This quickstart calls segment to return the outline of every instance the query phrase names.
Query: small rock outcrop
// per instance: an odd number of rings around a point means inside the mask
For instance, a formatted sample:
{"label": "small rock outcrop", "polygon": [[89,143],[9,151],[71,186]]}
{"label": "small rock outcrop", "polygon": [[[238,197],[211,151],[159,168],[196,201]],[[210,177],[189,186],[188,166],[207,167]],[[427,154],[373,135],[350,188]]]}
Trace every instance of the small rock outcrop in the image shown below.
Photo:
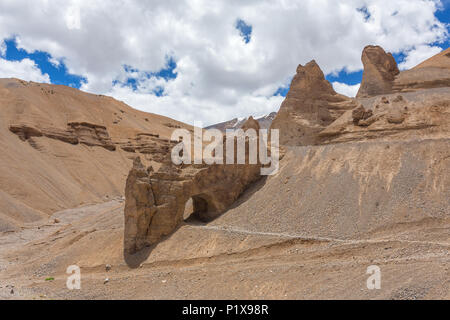
{"label": "small rock outcrop", "polygon": [[352,113],[353,123],[357,125],[362,125],[364,126],[366,124],[360,124],[360,122],[366,120],[370,118],[373,114],[372,110],[367,110],[363,107],[365,106],[360,105],[352,111]]}
{"label": "small rock outcrop", "polygon": [[170,150],[176,143],[167,139],[161,138],[158,134],[146,133],[138,133],[134,138],[130,138],[123,141],[118,141],[117,143],[123,151],[130,153],[138,153],[146,155],[156,162],[163,162]]}
{"label": "small rock outcrop", "polygon": [[364,71],[361,85],[356,98],[364,98],[378,95],[391,93],[395,78],[400,72],[396,62],[391,53],[387,53],[379,46],[368,46],[364,48],[362,55],[362,60],[364,67]]}
{"label": "small rock outcrop", "polygon": [[99,146],[111,151],[116,151],[116,146],[112,142],[110,138],[106,127],[104,126],[89,123],[85,122],[71,122],[67,125],[72,129],[70,130],[78,139],[79,143],[84,144],[90,146]]}
{"label": "small rock outcrop", "polygon": [[280,145],[313,145],[319,142],[318,134],[346,111],[355,108],[356,104],[349,98],[336,93],[330,83],[326,80],[322,71],[314,60],[304,66],[299,65],[295,76],[292,81],[290,89],[283,103],[277,116],[273,122],[271,128],[280,130]]}
{"label": "small rock outcrop", "polygon": [[[165,236],[169,235],[183,222],[186,203],[192,198],[193,216],[202,221],[208,221],[216,217],[229,208],[248,187],[252,183],[257,181],[261,177],[260,164],[230,164],[218,164],[208,165],[204,164],[192,165],[174,165],[169,156],[156,173],[150,166],[147,170],[143,165],[139,157],[136,157],[126,183],[125,198],[126,196],[125,209],[124,249],[127,254],[132,254],[159,241]],[[249,119],[244,127],[248,128],[259,129],[257,121]],[[246,154],[247,160],[249,147],[246,142]]]}

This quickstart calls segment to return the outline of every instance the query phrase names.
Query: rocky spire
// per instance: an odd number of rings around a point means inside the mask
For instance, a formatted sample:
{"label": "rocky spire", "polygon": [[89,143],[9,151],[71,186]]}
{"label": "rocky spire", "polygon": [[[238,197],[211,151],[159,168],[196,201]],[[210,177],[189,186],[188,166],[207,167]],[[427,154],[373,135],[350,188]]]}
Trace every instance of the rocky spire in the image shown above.
{"label": "rocky spire", "polygon": [[395,78],[400,72],[396,62],[391,53],[387,53],[379,46],[368,46],[364,48],[362,55],[362,60],[364,67],[364,71],[361,86],[357,95],[357,98],[362,98],[391,93],[393,84]]}
{"label": "rocky spire", "polygon": [[277,116],[272,124],[272,129],[280,129],[280,144],[289,145],[303,145],[316,144],[318,133],[340,116],[345,111],[354,107],[350,99],[335,92],[331,84],[326,80],[324,75],[318,64],[313,60],[304,66],[299,65],[295,76],[292,81],[290,89],[283,103]]}

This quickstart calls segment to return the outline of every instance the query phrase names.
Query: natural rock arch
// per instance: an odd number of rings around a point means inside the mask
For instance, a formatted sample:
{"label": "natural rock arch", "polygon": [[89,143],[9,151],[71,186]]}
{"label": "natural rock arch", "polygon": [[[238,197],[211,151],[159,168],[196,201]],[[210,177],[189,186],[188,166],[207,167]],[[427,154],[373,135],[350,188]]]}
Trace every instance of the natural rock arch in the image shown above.
{"label": "natural rock arch", "polygon": [[[172,233],[184,220],[185,204],[191,198],[193,199],[194,213],[200,220],[207,221],[215,218],[232,205],[251,183],[256,182],[261,176],[261,164],[252,164],[174,165],[169,158],[162,165],[160,169],[156,172],[143,166],[139,157],[137,157],[127,179],[125,194],[126,199],[125,210],[124,251],[130,254],[134,253],[146,247],[156,243],[162,238]],[[245,128],[259,129],[257,122],[250,118]],[[248,144],[246,144],[246,156],[248,160]]]}

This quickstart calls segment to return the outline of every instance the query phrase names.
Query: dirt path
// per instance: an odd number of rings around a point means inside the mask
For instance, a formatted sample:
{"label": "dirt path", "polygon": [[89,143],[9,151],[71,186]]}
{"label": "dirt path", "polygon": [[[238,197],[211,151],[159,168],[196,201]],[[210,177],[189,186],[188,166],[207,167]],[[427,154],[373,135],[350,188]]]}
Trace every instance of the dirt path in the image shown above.
{"label": "dirt path", "polygon": [[[403,232],[383,232],[366,239],[344,239],[328,237],[314,237],[290,233],[262,232],[220,225],[200,225],[186,224],[170,237],[150,251],[138,268],[132,268],[123,260],[121,239],[123,220],[123,204],[120,200],[63,211],[52,216],[47,223],[25,228],[19,232],[0,234],[0,299],[229,299],[257,299],[261,298],[286,299],[371,298],[402,299],[446,297],[449,291],[450,267],[448,232],[447,223],[426,221],[394,228]],[[367,290],[365,284],[367,279],[366,268],[371,265],[379,265],[383,273],[383,290],[375,292]],[[67,274],[64,269],[71,264],[80,264],[82,275],[82,290],[69,291],[66,287]],[[426,239],[415,238],[414,228],[428,229],[432,230]],[[18,246],[24,248],[18,261],[15,254]],[[112,263],[112,270],[106,272],[105,263]],[[48,274],[54,277],[54,281],[45,281]],[[55,218],[60,219],[59,223],[53,223]],[[14,294],[9,293],[14,284]]]}

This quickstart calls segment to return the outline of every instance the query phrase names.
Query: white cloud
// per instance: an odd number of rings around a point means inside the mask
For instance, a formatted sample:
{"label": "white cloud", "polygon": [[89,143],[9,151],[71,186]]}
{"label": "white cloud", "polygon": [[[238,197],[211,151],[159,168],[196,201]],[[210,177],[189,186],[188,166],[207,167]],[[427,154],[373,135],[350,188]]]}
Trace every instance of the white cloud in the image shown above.
{"label": "white cloud", "polygon": [[9,61],[0,58],[0,78],[17,78],[28,81],[40,82],[46,83],[50,83],[50,79],[48,74],[43,74],[36,64],[32,61],[28,59],[24,59],[21,61]]}
{"label": "white cloud", "polygon": [[59,60],[52,57],[50,59],[49,57],[49,62],[54,66],[57,68],[60,66],[61,62]]}
{"label": "white cloud", "polygon": [[66,24],[67,28],[71,30],[76,29],[81,29],[80,7],[76,5],[72,5],[67,9],[65,17],[66,21]]}
{"label": "white cloud", "polygon": [[420,45],[405,53],[407,54],[403,62],[399,64],[399,69],[404,70],[412,68],[431,57],[437,54],[442,51],[442,48],[436,46]]}
{"label": "white cloud", "polygon": [[335,91],[341,94],[345,95],[349,97],[355,97],[360,87],[360,84],[352,85],[348,85],[344,83],[338,82],[333,82],[332,84]]}
{"label": "white cloud", "polygon": [[0,57],[4,56],[6,53],[6,48],[7,50],[5,42],[0,39],[1,43],[0,44]]}
{"label": "white cloud", "polygon": [[[124,1],[76,0],[65,2],[53,0],[12,0],[0,2],[0,40],[16,35],[20,38],[20,46],[29,51],[40,50],[48,52],[57,59],[64,59],[70,72],[87,77],[88,83],[82,88],[95,93],[111,94],[145,111],[161,113],[186,122],[196,116],[206,124],[255,114],[263,109],[265,114],[278,109],[280,98],[270,96],[281,86],[287,86],[298,65],[315,59],[326,74],[346,68],[348,72],[360,70],[362,66],[360,58],[363,47],[368,44],[379,44],[389,51],[395,52],[444,39],[446,35],[446,27],[435,18],[434,13],[439,1],[409,0],[370,0],[326,1],[304,0],[292,1],[276,0],[220,1],[198,0],[193,1],[183,0]],[[168,82],[156,79],[142,83],[136,92],[112,85],[112,80],[124,77],[123,64],[143,71],[156,72],[165,67],[167,56],[172,56],[177,62],[178,79]],[[252,26],[251,41],[246,45],[235,26],[238,18]],[[155,97],[150,87],[164,84],[166,96]],[[363,14],[355,9],[367,6],[371,18],[366,21]]]}

